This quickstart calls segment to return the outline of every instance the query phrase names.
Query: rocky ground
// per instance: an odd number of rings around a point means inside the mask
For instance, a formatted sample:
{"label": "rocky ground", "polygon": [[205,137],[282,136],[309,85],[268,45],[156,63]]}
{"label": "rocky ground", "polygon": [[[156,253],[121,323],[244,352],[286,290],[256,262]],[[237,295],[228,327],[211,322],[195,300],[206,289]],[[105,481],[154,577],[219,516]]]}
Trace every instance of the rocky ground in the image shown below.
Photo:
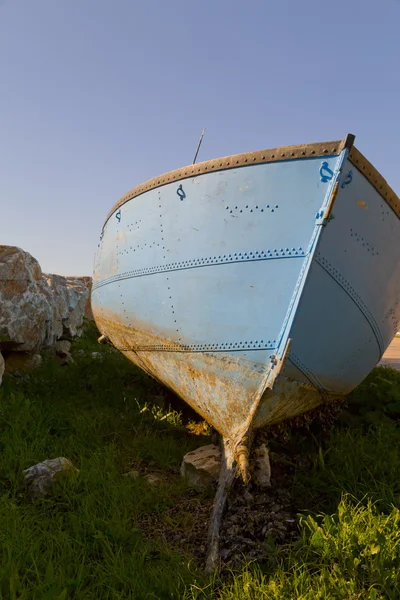
{"label": "rocky ground", "polygon": [[[272,487],[266,491],[250,483],[246,488],[237,480],[230,493],[223,519],[220,541],[220,557],[222,570],[229,570],[251,561],[256,561],[261,564],[267,560],[271,552],[276,546],[292,543],[298,534],[297,507],[291,491],[293,481],[291,477],[294,468],[278,463],[274,465],[275,473],[271,479]],[[204,565],[206,553],[206,542],[208,523],[213,503],[213,493],[199,496],[199,492],[193,489],[182,495],[179,502],[161,515],[153,514],[142,519],[139,524],[142,531],[152,539],[160,542],[167,543],[178,551],[185,550],[189,556],[194,557],[199,567]],[[187,524],[185,528],[177,529],[176,524],[178,513],[180,523],[184,512],[187,516]]]}
{"label": "rocky ground", "polygon": [[[306,457],[298,455],[290,456],[280,452],[271,452],[270,456],[271,464],[271,485],[267,488],[261,488],[254,479],[246,486],[237,478],[230,491],[224,513],[220,535],[220,568],[222,572],[228,572],[254,560],[259,564],[266,562],[276,547],[292,543],[298,537],[298,514],[300,508],[293,493],[293,479],[295,468],[306,469]],[[214,484],[203,487],[203,492],[199,491],[199,487],[186,490],[177,503],[161,515],[155,514],[149,515],[140,521],[139,526],[148,537],[170,545],[178,551],[186,551],[189,556],[194,557],[199,567],[204,565],[207,548],[206,544],[208,524],[217,482],[214,477]],[[190,480],[201,485],[201,480],[207,482],[203,472],[195,474],[190,471]],[[182,514],[187,514],[187,522],[185,528],[176,528],[176,522],[182,523]],[[191,453],[195,454],[213,446],[205,446]],[[212,463],[209,472],[215,470]]]}
{"label": "rocky ground", "polygon": [[293,480],[293,468],[287,464],[280,462],[280,456],[272,454],[271,459],[273,463],[273,474],[271,478],[271,487],[263,491],[254,484],[245,487],[238,481],[231,492],[227,505],[222,526],[220,542],[220,555],[222,564],[226,567],[238,567],[249,561],[256,561],[261,564],[266,561],[273,548],[277,545],[281,545],[293,542],[297,535],[297,517],[298,509],[291,491]]}

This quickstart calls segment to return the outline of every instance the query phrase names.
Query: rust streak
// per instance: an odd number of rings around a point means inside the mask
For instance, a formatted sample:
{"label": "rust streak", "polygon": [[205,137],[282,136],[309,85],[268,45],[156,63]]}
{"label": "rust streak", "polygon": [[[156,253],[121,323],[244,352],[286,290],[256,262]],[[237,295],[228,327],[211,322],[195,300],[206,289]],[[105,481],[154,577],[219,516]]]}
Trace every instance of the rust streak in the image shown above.
{"label": "rust streak", "polygon": [[[109,312],[95,310],[95,318],[99,330],[110,339],[114,346],[119,349],[133,362],[154,378],[161,382],[178,394],[208,422],[220,432],[223,437],[233,439],[239,434],[250,416],[255,398],[266,375],[268,367],[228,353],[218,353],[208,352],[194,353],[182,350],[182,346],[170,337],[162,337],[146,324],[136,321],[132,327],[121,323],[119,316]],[[253,421],[254,428],[259,428],[298,415],[311,409],[320,404],[323,400],[319,392],[310,385],[288,379],[282,375],[277,378],[272,389],[268,388],[263,393]],[[173,347],[172,351],[151,350],[166,345]],[[146,350],[139,350],[145,346]]]}

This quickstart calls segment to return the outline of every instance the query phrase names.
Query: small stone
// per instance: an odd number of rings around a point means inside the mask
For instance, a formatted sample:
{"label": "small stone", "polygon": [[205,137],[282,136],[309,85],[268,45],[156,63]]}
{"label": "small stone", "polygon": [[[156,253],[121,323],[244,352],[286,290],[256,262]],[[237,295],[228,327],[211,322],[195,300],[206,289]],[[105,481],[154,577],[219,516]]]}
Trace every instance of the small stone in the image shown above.
{"label": "small stone", "polygon": [[70,363],[74,362],[72,357],[70,353],[71,342],[67,340],[60,340],[55,343],[54,348],[56,355],[59,360],[59,363],[63,366],[67,365]]}
{"label": "small stone", "polygon": [[140,477],[140,475],[139,471],[135,470],[133,470],[128,472],[122,475],[125,477],[129,477],[133,479],[136,479]]}
{"label": "small stone", "polygon": [[71,344],[71,342],[67,340],[60,340],[55,343],[54,347],[55,351],[58,356],[62,357],[66,356],[70,354]]}
{"label": "small stone", "polygon": [[243,538],[243,542],[246,544],[251,546],[255,546],[256,544],[256,542],[255,541],[250,539],[251,538]]}
{"label": "small stone", "polygon": [[220,470],[221,452],[218,446],[211,444],[212,445],[203,446],[193,451],[188,453],[184,456],[180,471],[182,477],[186,479],[188,484],[191,486],[205,489],[211,487],[214,482],[218,480]]}
{"label": "small stone", "polygon": [[97,352],[92,352],[91,355],[92,358],[96,360],[102,360],[103,358],[103,353]]}
{"label": "small stone", "polygon": [[53,459],[48,459],[29,468],[23,471],[23,478],[29,487],[29,497],[32,502],[41,497],[47,496],[53,486],[53,484],[59,473],[68,473],[70,474],[79,472],[70,460],[64,457],[60,457]]}
{"label": "small stone", "polygon": [[244,500],[249,504],[254,502],[254,496],[247,490],[245,490],[243,496]]}
{"label": "small stone", "polygon": [[228,516],[228,518],[229,522],[233,523],[237,523],[239,520],[239,516],[235,514]]}
{"label": "small stone", "polygon": [[268,499],[266,495],[264,494],[259,494],[255,501],[255,504],[259,506],[268,503]]}
{"label": "small stone", "polygon": [[149,473],[143,478],[151,485],[158,485],[165,482],[163,476],[159,474],[155,473]]}
{"label": "small stone", "polygon": [[263,489],[271,487],[271,470],[269,454],[268,450],[265,444],[263,444],[255,450],[255,461],[254,480],[257,486]]}

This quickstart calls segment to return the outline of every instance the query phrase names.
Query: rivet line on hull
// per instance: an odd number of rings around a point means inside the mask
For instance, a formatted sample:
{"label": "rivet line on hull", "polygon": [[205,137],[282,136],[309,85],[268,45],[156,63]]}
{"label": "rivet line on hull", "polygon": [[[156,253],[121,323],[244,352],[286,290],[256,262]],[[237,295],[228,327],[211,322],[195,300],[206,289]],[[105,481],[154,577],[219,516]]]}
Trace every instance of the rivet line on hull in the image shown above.
{"label": "rivet line on hull", "polygon": [[324,400],[328,399],[327,391],[324,387],[320,382],[317,377],[300,359],[297,355],[292,352],[290,352],[288,359],[297,368],[320,393]]}
{"label": "rivet line on hull", "polygon": [[351,285],[335,267],[324,257],[318,252],[315,257],[315,261],[326,271],[347,294],[354,302],[365,317],[373,332],[380,350],[380,355],[382,356],[385,349],[382,335],[379,327],[374,318],[372,313],[359,295]]}
{"label": "rivet line on hull", "polygon": [[226,255],[202,258],[176,262],[172,263],[128,271],[103,279],[93,284],[93,290],[116,281],[174,271],[204,267],[238,263],[259,261],[286,258],[304,258],[307,254],[301,247],[295,248],[275,249],[263,251],[257,251],[245,253],[234,253]]}
{"label": "rivet line on hull", "polygon": [[184,352],[189,353],[218,352],[230,353],[235,352],[269,350],[276,350],[275,339],[273,343],[264,343],[256,340],[256,341],[234,343],[230,342],[206,344],[173,344],[135,345],[124,347],[119,347],[116,349],[120,351],[147,352]]}

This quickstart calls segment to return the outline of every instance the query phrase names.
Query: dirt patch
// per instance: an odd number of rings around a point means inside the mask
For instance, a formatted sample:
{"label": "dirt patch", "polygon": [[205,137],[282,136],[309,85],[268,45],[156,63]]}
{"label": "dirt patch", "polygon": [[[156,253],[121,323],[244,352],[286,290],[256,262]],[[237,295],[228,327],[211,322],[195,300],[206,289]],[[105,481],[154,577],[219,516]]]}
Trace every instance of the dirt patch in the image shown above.
{"label": "dirt patch", "polygon": [[262,563],[268,559],[268,555],[276,546],[293,542],[298,535],[297,520],[297,509],[292,493],[294,466],[284,463],[278,454],[270,453],[272,468],[271,487],[266,490],[262,490],[252,483],[245,487],[237,479],[229,496],[222,524],[220,542],[220,559],[222,568],[236,568],[244,562],[255,561]]}
{"label": "dirt patch", "polygon": [[180,553],[185,553],[194,558],[198,566],[202,567],[205,559],[208,523],[212,508],[213,498],[199,496],[198,491],[187,489],[183,495],[177,498],[175,504],[161,513],[147,515],[139,519],[137,525],[148,539],[166,546]]}
{"label": "dirt patch", "polygon": [[[292,493],[294,466],[275,453],[271,453],[271,457],[273,474],[271,480],[272,487],[266,490],[261,490],[252,482],[246,487],[237,478],[230,492],[222,523],[220,542],[220,570],[235,568],[248,561],[266,562],[268,555],[276,546],[293,542],[297,535],[297,510]],[[213,497],[202,496],[196,490],[188,489],[176,499],[174,505],[160,513],[147,515],[141,518],[137,524],[147,538],[193,558],[199,567],[203,569],[206,557],[208,524],[213,504]]]}

